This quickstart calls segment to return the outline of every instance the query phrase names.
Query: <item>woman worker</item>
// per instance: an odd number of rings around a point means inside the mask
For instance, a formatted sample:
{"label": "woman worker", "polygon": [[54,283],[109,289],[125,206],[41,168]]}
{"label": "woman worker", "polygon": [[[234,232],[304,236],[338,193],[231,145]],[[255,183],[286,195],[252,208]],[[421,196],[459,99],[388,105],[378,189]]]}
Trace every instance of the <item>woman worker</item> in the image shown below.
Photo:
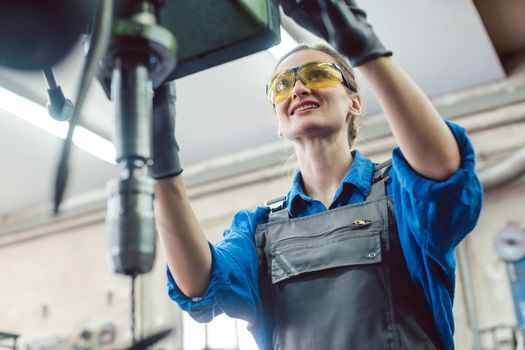
{"label": "woman worker", "polygon": [[366,14],[351,0],[328,0],[297,4],[295,0],[280,1],[284,11],[301,25],[331,42],[371,84],[382,106],[398,146],[393,150],[391,163],[376,165],[360,153],[351,149],[355,136],[354,119],[361,113],[361,101],[352,69],[343,56],[325,47],[299,47],[281,59],[267,87],[268,96],[278,121],[278,133],[294,144],[299,169],[286,197],[254,210],[241,210],[234,217],[221,242],[209,245],[190,206],[183,182],[174,133],[174,98],[169,84],[157,90],[154,101],[154,162],[149,171],[156,180],[157,216],[158,229],[168,262],[169,295],[196,320],[206,322],[221,313],[247,321],[260,349],[450,349],[454,347],[452,306],[455,280],[454,248],[475,225],[480,211],[482,191],[475,173],[474,151],[464,129],[441,118],[427,98],[390,56],[366,21]]}

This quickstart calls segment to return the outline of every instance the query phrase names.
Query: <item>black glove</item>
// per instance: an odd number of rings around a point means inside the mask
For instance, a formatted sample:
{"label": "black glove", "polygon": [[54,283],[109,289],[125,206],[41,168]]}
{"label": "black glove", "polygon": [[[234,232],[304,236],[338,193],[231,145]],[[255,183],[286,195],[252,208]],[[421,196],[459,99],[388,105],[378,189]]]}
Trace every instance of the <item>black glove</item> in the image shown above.
{"label": "black glove", "polygon": [[179,175],[183,170],[180,163],[179,156],[179,147],[175,138],[175,104],[176,98],[174,81],[162,85],[155,89],[154,93],[153,102],[153,164],[149,166],[149,175],[155,179],[159,179]]}
{"label": "black glove", "polygon": [[359,8],[354,0],[279,0],[285,14],[292,18],[296,23],[320,37],[324,39],[332,45],[342,54],[346,56],[354,67],[358,66],[374,59],[384,56],[391,56],[392,52],[385,49],[373,30],[372,26],[366,21],[366,12]]}

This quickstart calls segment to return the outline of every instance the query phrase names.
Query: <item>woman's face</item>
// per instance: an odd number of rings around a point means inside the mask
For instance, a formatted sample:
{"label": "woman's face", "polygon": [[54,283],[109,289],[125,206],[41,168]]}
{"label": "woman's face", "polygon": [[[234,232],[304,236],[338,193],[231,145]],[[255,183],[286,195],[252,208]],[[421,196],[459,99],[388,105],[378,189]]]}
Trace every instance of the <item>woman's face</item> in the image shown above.
{"label": "woman's face", "polygon": [[[347,133],[348,124],[352,116],[360,113],[360,103],[359,98],[352,98],[347,88],[342,84],[332,87],[314,90],[307,88],[300,79],[297,79],[289,97],[280,103],[275,105],[275,110],[279,125],[279,133],[291,140],[303,138],[317,138],[330,137],[336,134]],[[334,59],[329,55],[323,52],[311,49],[307,49],[296,52],[285,59],[276,69],[276,73],[313,61],[319,61],[335,63]]]}

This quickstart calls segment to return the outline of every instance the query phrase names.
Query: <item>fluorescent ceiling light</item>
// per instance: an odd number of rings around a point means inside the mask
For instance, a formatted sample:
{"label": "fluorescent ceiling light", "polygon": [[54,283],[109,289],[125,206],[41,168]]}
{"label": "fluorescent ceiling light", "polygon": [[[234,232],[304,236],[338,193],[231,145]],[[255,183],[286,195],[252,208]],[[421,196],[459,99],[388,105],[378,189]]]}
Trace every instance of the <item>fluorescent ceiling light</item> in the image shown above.
{"label": "fluorescent ceiling light", "polygon": [[282,26],[280,28],[281,40],[280,44],[277,45],[267,50],[278,60],[287,53],[297,46],[298,44],[288,33],[286,30],[284,30]]}
{"label": "fluorescent ceiling light", "polygon": [[[66,138],[68,127],[68,122],[57,121],[51,118],[48,113],[46,108],[33,101],[12,92],[4,88],[0,87],[0,108],[21,119],[59,138],[64,139]],[[111,164],[115,164],[116,152],[113,144],[108,140],[81,126],[76,126],[73,138],[73,143],[81,149]]]}

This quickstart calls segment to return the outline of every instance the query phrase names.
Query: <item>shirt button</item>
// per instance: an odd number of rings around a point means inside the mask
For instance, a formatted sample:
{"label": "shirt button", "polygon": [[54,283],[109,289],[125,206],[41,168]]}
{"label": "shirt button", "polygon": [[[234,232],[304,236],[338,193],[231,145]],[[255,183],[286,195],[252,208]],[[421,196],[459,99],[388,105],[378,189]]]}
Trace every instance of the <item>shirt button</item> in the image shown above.
{"label": "shirt button", "polygon": [[375,252],[372,252],[368,253],[367,257],[370,259],[372,259],[376,257],[376,253]]}

